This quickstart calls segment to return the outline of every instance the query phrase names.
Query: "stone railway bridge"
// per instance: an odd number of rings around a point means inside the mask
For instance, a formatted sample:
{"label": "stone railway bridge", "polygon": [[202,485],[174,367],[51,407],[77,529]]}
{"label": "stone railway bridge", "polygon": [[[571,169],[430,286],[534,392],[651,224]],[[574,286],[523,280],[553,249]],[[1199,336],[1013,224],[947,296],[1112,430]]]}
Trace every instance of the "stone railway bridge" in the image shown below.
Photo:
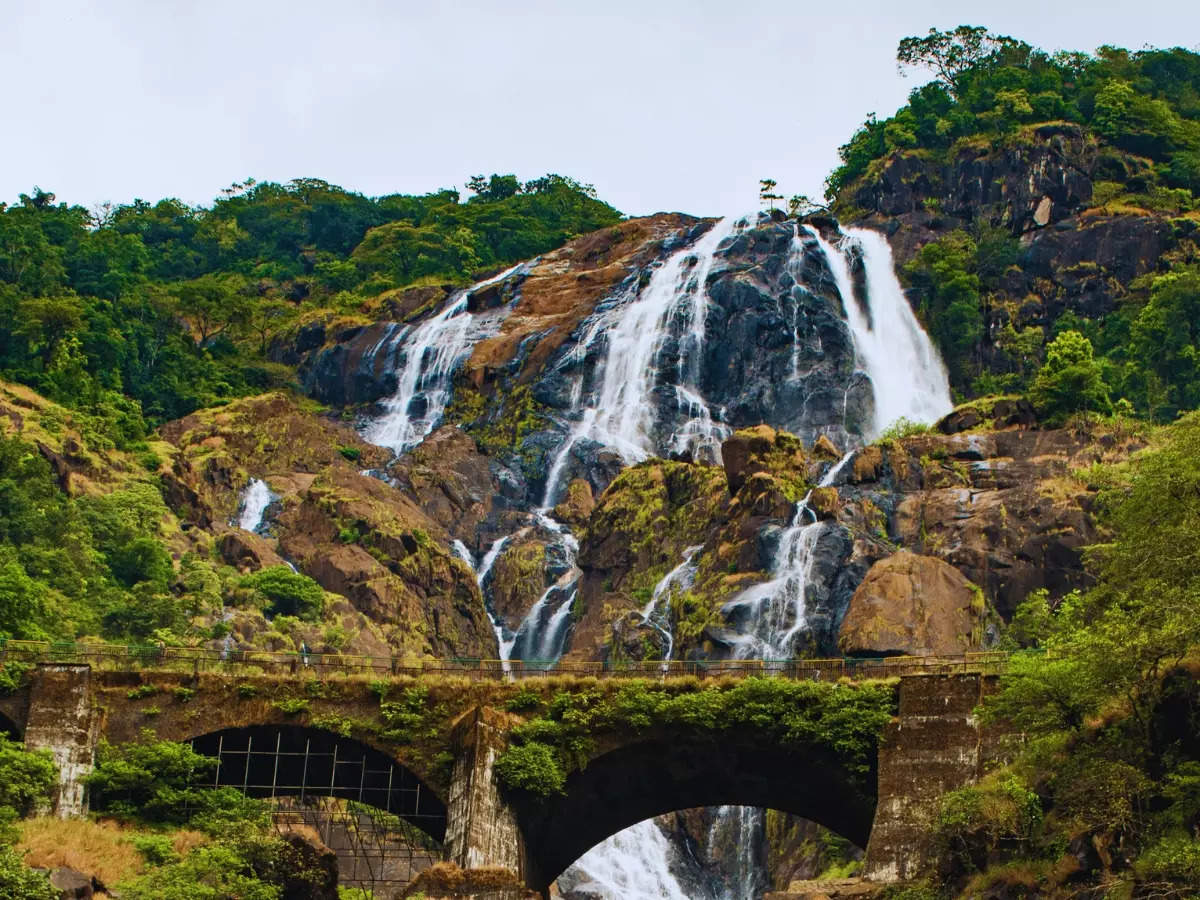
{"label": "stone railway bridge", "polygon": [[[544,893],[559,874],[591,847],[617,831],[652,816],[696,806],[741,805],[773,808],[815,820],[866,849],[865,876],[881,883],[918,877],[929,860],[928,830],[941,793],[971,783],[1004,751],[1005,737],[982,729],[971,714],[994,679],[966,664],[948,673],[910,674],[888,682],[895,693],[895,714],[880,736],[865,780],[828,749],[787,744],[752,729],[722,732],[719,739],[661,728],[612,734],[595,744],[585,765],[567,775],[564,792],[545,800],[504,791],[495,767],[521,717],[503,709],[516,690],[549,696],[556,691],[595,688],[598,681],[563,675],[535,676],[513,682],[439,674],[391,679],[317,677],[307,668],[291,673],[177,671],[149,666],[121,669],[69,661],[30,664],[20,688],[0,700],[0,730],[52,751],[60,765],[59,816],[83,815],[88,806],[82,778],[91,770],[98,741],[134,741],[148,728],[159,738],[185,742],[220,761],[213,783],[265,797],[337,797],[360,801],[405,819],[441,845],[444,857],[466,869],[496,865],[514,871],[527,887]],[[726,679],[688,685],[689,691],[729,688]]]}

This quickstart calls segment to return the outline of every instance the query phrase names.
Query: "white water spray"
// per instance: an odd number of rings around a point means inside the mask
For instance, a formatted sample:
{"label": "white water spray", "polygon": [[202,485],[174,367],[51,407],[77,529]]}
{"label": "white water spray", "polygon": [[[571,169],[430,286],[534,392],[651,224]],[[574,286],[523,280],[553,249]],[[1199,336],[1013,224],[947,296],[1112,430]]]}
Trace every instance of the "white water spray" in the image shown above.
{"label": "white water spray", "polygon": [[686,892],[669,869],[668,862],[672,853],[672,846],[656,822],[650,818],[617,833],[587,852],[560,879],[560,890],[564,885],[587,896],[611,898],[615,900],[649,900],[656,897],[665,900],[698,900]]}
{"label": "white water spray", "polygon": [[[821,246],[835,280],[861,369],[871,381],[874,399],[875,413],[868,439],[873,439],[901,418],[916,423],[932,423],[953,409],[946,370],[934,346],[920,326],[896,276],[890,246],[880,232],[858,228],[845,229],[838,248],[829,244],[814,227],[806,225],[804,229]],[[861,254],[865,277],[865,298],[857,297],[847,254],[856,251]]]}
{"label": "white water spray", "polygon": [[252,532],[257,532],[263,527],[265,513],[270,504],[279,498],[270,489],[266,482],[257,478],[252,478],[242,493],[239,506],[240,512],[235,524],[240,528]]}
{"label": "white water spray", "polygon": [[[651,598],[641,612],[643,622],[656,630],[663,637],[665,644],[663,659],[670,660],[673,652],[673,633],[671,628],[669,604],[676,591],[686,591],[693,585],[698,567],[691,561],[697,552],[702,549],[702,545],[688,547],[684,552],[683,561],[663,577],[654,588]],[[657,614],[658,607],[665,602],[666,606],[661,616]]]}
{"label": "white water spray", "polygon": [[[384,413],[363,428],[364,440],[386,447],[399,454],[421,442],[439,423],[451,393],[453,374],[467,358],[477,342],[494,334],[507,313],[506,308],[473,315],[468,308],[470,295],[482,288],[504,280],[526,264],[522,263],[456,294],[441,312],[417,325],[397,338],[395,353],[403,358],[397,377],[397,388],[392,397],[382,403]],[[371,351],[372,357],[390,336],[386,335]]]}
{"label": "white water spray", "polygon": [[[772,562],[769,580],[748,589],[723,607],[727,615],[741,607],[749,607],[754,629],[740,639],[734,650],[736,658],[785,659],[792,657],[794,639],[807,624],[806,611],[811,572],[815,559],[815,549],[820,538],[829,526],[819,521],[810,508],[811,490],[796,507],[791,524],[782,534]],[[852,451],[830,468],[817,487],[831,487],[843,467],[854,457]]]}
{"label": "white water spray", "polygon": [[[723,217],[692,245],[677,251],[653,272],[645,288],[632,288],[626,299],[592,319],[576,352],[576,359],[582,358],[596,339],[607,342],[598,390],[559,451],[549,475],[547,501],[551,500],[565,460],[578,440],[592,440],[620,454],[630,465],[668,448],[678,451],[692,447],[714,453],[729,430],[716,421],[698,386],[709,299],[706,284],[722,242],[748,223],[745,218]],[[673,377],[678,409],[688,417],[659,447],[655,432],[657,422],[653,391],[662,374],[656,362],[676,322],[681,330],[678,365]],[[576,386],[576,405],[582,401],[580,380]]]}

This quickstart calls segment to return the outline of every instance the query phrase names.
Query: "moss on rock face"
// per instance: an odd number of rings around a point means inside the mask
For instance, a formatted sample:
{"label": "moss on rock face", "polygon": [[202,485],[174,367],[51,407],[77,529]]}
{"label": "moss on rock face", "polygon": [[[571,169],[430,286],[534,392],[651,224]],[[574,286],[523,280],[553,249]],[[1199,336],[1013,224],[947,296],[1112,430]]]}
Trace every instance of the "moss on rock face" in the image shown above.
{"label": "moss on rock face", "polygon": [[784,486],[785,493],[792,495],[799,493],[801,497],[807,486],[803,474],[805,470],[805,453],[799,438],[787,432],[779,431],[767,425],[761,425],[738,431],[722,444],[722,457],[731,493],[737,494],[754,473],[769,472]]}
{"label": "moss on rock face", "polygon": [[[236,514],[240,492],[252,477],[280,476],[288,483],[335,466],[349,471],[382,466],[391,455],[387,450],[364,442],[352,428],[317,414],[320,409],[314,402],[279,392],[236,400],[226,406],[202,410],[163,426],[160,433],[174,450],[174,465],[163,476],[168,502],[205,528],[227,522]],[[347,449],[358,453],[352,464],[345,453]]]}
{"label": "moss on rock face", "polygon": [[496,615],[502,619],[510,630],[515,632],[524,616],[544,591],[546,586],[546,546],[544,542],[535,538],[525,540],[517,539],[510,541],[496,559],[492,569],[490,588],[491,597]]}
{"label": "moss on rock face", "polygon": [[579,478],[574,478],[568,485],[565,498],[554,509],[555,518],[573,527],[583,527],[595,508],[596,504],[590,484],[586,480]]}
{"label": "moss on rock face", "polygon": [[584,573],[580,593],[580,610],[571,651],[577,658],[596,658],[603,655],[611,624],[628,612],[644,606],[656,584],[682,561],[686,549],[704,543],[728,499],[727,484],[722,468],[674,461],[652,460],[623,470],[600,498],[580,537],[579,564]]}
{"label": "moss on rock face", "polygon": [[441,656],[495,657],[495,641],[472,570],[448,549],[446,532],[403,494],[383,482],[339,468],[331,468],[295,497],[278,519],[281,548],[300,568],[327,589],[347,597],[358,610],[381,626],[389,644],[402,654]]}

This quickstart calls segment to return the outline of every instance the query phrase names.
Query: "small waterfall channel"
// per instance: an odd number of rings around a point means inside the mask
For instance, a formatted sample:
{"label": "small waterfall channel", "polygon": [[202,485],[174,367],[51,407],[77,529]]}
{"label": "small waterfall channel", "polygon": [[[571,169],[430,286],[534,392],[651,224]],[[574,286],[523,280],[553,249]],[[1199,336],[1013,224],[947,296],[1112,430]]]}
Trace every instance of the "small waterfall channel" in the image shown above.
{"label": "small waterfall channel", "polygon": [[251,532],[260,533],[266,524],[264,520],[266,512],[271,503],[279,499],[277,495],[273,493],[265,481],[258,478],[251,478],[241,495],[238,515],[233,524],[242,529]]}
{"label": "small waterfall channel", "polygon": [[364,439],[400,454],[418,444],[438,425],[450,397],[453,375],[479,341],[496,333],[508,311],[507,307],[481,314],[470,314],[469,299],[474,292],[504,280],[529,264],[521,263],[459,292],[440,312],[411,328],[401,327],[389,330],[368,354],[373,357],[389,342],[401,359],[397,372],[397,388],[392,397],[382,403],[383,413],[365,424],[361,432]]}

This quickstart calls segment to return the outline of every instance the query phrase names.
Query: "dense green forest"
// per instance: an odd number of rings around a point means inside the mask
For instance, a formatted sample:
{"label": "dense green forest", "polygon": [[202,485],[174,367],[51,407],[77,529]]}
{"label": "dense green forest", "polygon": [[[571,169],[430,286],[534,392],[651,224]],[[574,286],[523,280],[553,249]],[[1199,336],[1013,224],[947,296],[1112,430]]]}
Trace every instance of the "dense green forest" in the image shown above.
{"label": "dense green forest", "polygon": [[521,184],[513,175],[476,176],[467,183],[473,194],[464,203],[453,189],[422,196],[365,197],[315,179],[299,179],[286,184],[249,182],[232,186],[209,208],[194,208],[173,199],[88,210],[56,201],[55,195],[36,189],[11,206],[0,205],[0,377],[32,386],[46,396],[101,419],[119,447],[143,438],[148,428],[208,405],[290,383],[291,372],[264,359],[267,338],[310,309],[328,307],[352,313],[369,297],[417,282],[464,283],[474,275],[535,256],[579,235],[618,221],[621,214],[596,198],[593,187],[553,174]]}
{"label": "dense green forest", "polygon": [[[40,412],[40,427],[61,434],[70,428],[82,435],[85,451],[125,450],[131,475],[120,489],[98,496],[64,494],[48,461],[27,439],[0,437],[0,638],[66,638],[100,634],[119,639],[177,638],[188,632],[188,619],[242,587],[261,594],[260,586],[188,553],[177,566],[168,549],[172,520],[156,480],[160,461],[147,442],[153,427],[197,409],[295,382],[293,370],[265,359],[268,338],[300,318],[326,308],[353,315],[367,299],[414,283],[458,283],[559,246],[572,237],[619,221],[620,213],[595,198],[594,188],[554,174],[523,183],[510,174],[471,178],[466,202],[452,189],[425,196],[365,197],[314,179],[233,185],[209,208],[193,208],[172,199],[87,211],[39,190],[0,210],[0,379],[26,384],[61,405]],[[266,592],[276,598],[321,591],[306,577],[281,572]]]}

